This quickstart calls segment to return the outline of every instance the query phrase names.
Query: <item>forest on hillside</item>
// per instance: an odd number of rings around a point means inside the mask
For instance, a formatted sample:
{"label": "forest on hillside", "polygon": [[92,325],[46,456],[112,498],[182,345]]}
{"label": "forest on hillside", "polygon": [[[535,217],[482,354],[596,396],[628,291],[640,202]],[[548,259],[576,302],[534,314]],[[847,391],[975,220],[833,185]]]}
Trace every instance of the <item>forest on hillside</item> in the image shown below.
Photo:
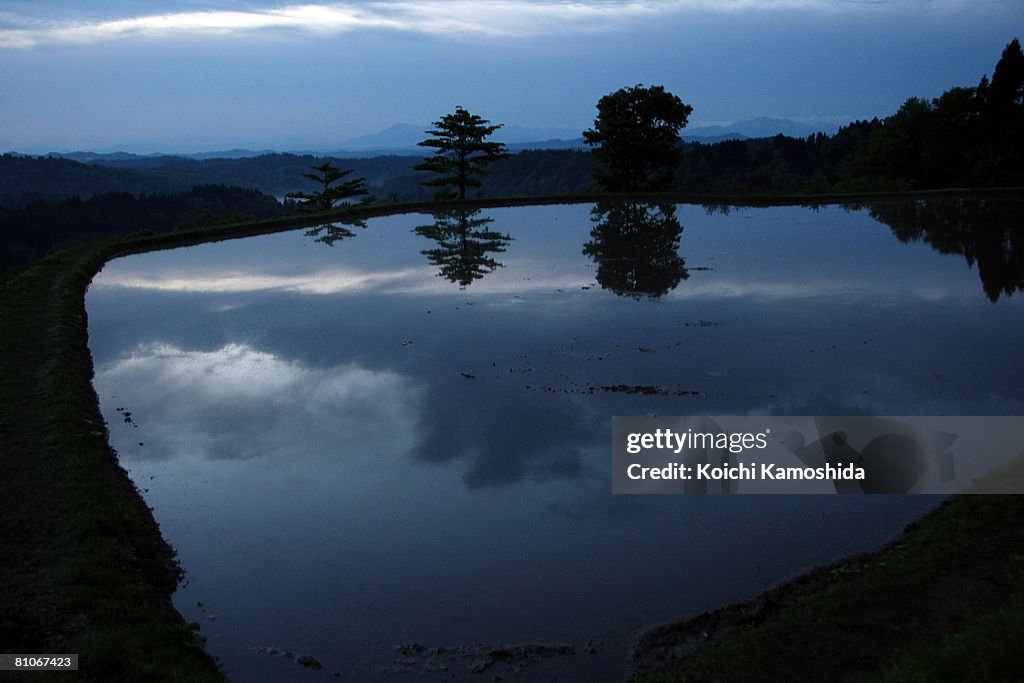
{"label": "forest on hillside", "polygon": [[38,259],[53,251],[85,241],[146,231],[155,232],[169,232],[192,227],[200,227],[238,221],[282,216],[295,211],[294,204],[283,204],[271,197],[257,191],[222,185],[197,186],[186,192],[159,194],[132,194],[128,192],[107,192],[84,199],[74,196],[58,201],[35,199],[18,206],[0,206],[0,219],[4,248],[0,253],[0,275]]}

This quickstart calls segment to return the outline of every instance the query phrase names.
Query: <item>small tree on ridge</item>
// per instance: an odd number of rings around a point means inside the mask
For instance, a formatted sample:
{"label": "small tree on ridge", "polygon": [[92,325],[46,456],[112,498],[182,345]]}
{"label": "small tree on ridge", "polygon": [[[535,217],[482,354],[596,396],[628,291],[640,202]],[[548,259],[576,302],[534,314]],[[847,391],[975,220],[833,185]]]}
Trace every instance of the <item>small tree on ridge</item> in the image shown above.
{"label": "small tree on ridge", "polygon": [[[306,202],[305,206],[324,211],[334,208],[337,203],[350,198],[369,194],[364,177],[347,181],[337,185],[335,184],[353,171],[340,169],[329,162],[325,163],[310,168],[313,172],[303,173],[302,176],[318,183],[323,187],[320,191],[311,193],[301,192],[293,192],[285,195],[289,198],[302,200]],[[372,196],[366,196],[363,201],[372,201]]]}

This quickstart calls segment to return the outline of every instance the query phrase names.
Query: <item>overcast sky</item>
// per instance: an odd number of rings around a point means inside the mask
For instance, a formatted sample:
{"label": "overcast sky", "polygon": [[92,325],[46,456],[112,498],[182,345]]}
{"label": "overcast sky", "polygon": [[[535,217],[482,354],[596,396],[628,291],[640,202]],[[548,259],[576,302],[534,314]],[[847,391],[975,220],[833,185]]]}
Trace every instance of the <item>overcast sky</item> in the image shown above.
{"label": "overcast sky", "polygon": [[1015,36],[1024,37],[1024,0],[613,0],[564,2],[557,0],[402,0],[292,3],[267,0],[89,0],[0,0],[0,151],[201,151],[231,147],[325,150],[348,138],[376,132],[398,122],[426,124],[460,105],[497,123],[579,131],[592,124],[598,98],[624,85],[661,84],[694,107],[691,125],[723,123],[760,116],[833,121],[892,114],[908,96],[934,97],[953,85],[976,85],[982,74],[991,72],[1004,46]]}

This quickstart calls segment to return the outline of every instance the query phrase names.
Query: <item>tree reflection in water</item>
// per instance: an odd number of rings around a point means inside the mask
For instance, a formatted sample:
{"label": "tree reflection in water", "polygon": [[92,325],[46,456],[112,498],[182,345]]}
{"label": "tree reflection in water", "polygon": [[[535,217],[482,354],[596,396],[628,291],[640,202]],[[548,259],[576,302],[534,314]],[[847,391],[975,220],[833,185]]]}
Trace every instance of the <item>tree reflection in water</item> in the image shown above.
{"label": "tree reflection in water", "polygon": [[357,234],[348,228],[348,226],[364,229],[367,227],[366,221],[359,219],[347,219],[344,220],[321,224],[308,229],[304,234],[308,237],[316,237],[315,241],[325,244],[329,246],[333,246],[335,242],[353,237]]}
{"label": "tree reflection in water", "polygon": [[[993,303],[1002,295],[1008,296],[1024,288],[1024,208],[1020,201],[988,199],[950,199],[876,204],[867,206],[870,216],[890,227],[894,234],[901,242],[924,241],[942,254],[962,254],[971,267],[976,263],[985,293]],[[857,206],[846,206],[847,210],[861,208]]]}
{"label": "tree reflection in water", "polygon": [[584,244],[582,252],[597,262],[597,281],[602,287],[622,296],[658,298],[673,290],[681,281],[688,278],[685,261],[678,253],[683,228],[675,214],[675,206],[667,204],[634,202],[598,202],[591,213],[591,220],[595,224],[590,234],[591,240]]}
{"label": "tree reflection in water", "polygon": [[415,233],[437,242],[437,248],[420,251],[439,269],[439,275],[464,288],[503,265],[489,255],[504,252],[512,237],[486,228],[494,218],[480,216],[480,209],[470,211],[462,207],[433,213],[434,224],[415,227]]}

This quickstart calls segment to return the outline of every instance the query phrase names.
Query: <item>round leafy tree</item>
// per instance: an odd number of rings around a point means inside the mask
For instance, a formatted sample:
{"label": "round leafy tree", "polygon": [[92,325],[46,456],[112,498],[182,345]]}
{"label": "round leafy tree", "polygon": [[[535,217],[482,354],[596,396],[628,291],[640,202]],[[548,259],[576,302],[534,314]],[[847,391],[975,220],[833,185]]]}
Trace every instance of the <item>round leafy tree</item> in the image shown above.
{"label": "round leafy tree", "polygon": [[585,142],[593,147],[593,155],[602,165],[596,172],[596,179],[605,191],[618,192],[657,191],[669,188],[682,155],[679,131],[687,124],[692,108],[660,86],[645,87],[639,85],[621,89],[601,98],[597,104],[598,112],[593,128],[583,132]]}

